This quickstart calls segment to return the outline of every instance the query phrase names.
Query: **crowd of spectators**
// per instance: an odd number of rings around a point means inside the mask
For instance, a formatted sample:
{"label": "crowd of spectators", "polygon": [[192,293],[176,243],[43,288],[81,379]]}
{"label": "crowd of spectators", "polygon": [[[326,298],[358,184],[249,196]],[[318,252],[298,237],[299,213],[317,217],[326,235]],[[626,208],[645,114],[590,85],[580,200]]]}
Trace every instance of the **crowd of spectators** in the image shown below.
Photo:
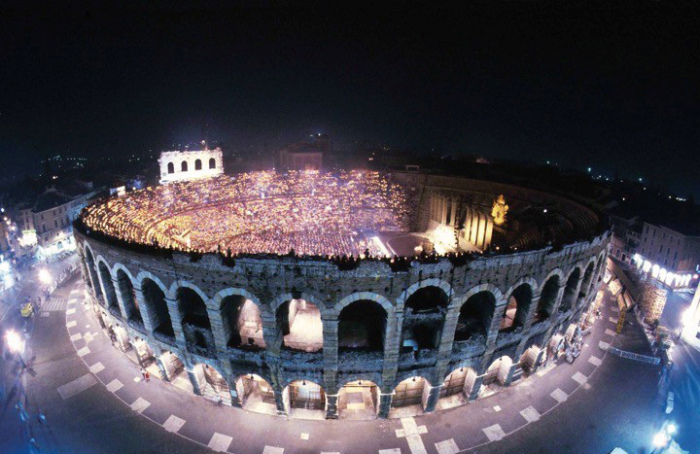
{"label": "crowd of spectators", "polygon": [[121,197],[115,197],[87,207],[81,215],[83,226],[111,237],[131,243],[146,244],[176,250],[203,252],[220,252],[254,254],[263,253],[288,254],[291,250],[300,255],[323,256],[382,255],[382,247],[367,234],[371,232],[404,231],[408,229],[409,208],[403,187],[386,176],[376,172],[353,171],[334,174],[309,171],[280,173],[263,171],[172,184],[133,192]]}

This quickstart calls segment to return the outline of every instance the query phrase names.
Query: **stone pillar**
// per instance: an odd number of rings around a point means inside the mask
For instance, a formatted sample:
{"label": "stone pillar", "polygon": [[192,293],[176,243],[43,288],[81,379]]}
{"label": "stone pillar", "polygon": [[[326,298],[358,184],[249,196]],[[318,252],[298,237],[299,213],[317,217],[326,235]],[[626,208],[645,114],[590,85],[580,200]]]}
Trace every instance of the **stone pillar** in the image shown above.
{"label": "stone pillar", "polygon": [[189,379],[193,387],[193,393],[197,395],[201,395],[201,390],[196,376],[193,370],[192,370],[188,367],[187,366],[186,371]]}
{"label": "stone pillar", "polygon": [[553,309],[550,318],[556,318],[559,311],[559,307],[561,306],[566,286],[566,282],[560,282],[559,288]]}
{"label": "stone pillar", "polygon": [[178,304],[176,299],[172,299],[168,296],[166,296],[165,301],[167,305],[170,318],[172,323],[172,327],[175,335],[176,343],[186,350],[186,340],[183,328],[182,322],[182,318],[180,312],[178,308]]}
{"label": "stone pillar", "polygon": [[493,316],[491,320],[491,324],[487,333],[487,347],[486,349],[487,351],[495,349],[502,317],[504,312],[507,308],[507,301],[503,295],[501,299],[497,300]]}
{"label": "stone pillar", "polygon": [[339,419],[338,412],[337,404],[338,398],[338,394],[326,394],[327,403],[326,404],[326,419]]}
{"label": "stone pillar", "polygon": [[228,341],[224,327],[224,322],[222,318],[221,311],[217,310],[211,310],[207,304],[207,311],[211,326],[215,346],[217,352],[226,353]]}
{"label": "stone pillar", "polygon": [[458,322],[460,306],[452,305],[448,307],[443,326],[440,342],[438,348],[437,363],[435,369],[437,377],[444,378],[448,372],[448,368],[452,357],[452,350],[456,328]]}
{"label": "stone pillar", "polygon": [[535,320],[540,299],[541,299],[541,292],[533,288],[533,292],[530,305],[528,309],[528,313],[525,321],[523,327],[523,336],[525,336],[530,330]]}
{"label": "stone pillar", "polygon": [[165,367],[159,355],[155,357],[156,362],[161,374],[162,380],[168,382],[170,381],[170,378],[166,368]]}
{"label": "stone pillar", "polygon": [[266,349],[268,355],[272,355],[279,358],[282,341],[281,334],[274,315],[264,313],[260,313],[263,326],[263,332]]}
{"label": "stone pillar", "polygon": [[403,311],[392,313],[387,316],[387,326],[384,344],[383,379],[383,384],[393,384],[395,381],[398,367],[401,345],[401,338],[404,316]]}
{"label": "stone pillar", "polygon": [[[338,355],[338,327],[339,323],[337,315],[327,316],[322,317],[323,331],[323,368],[325,389],[336,389],[339,356]],[[329,405],[330,407],[330,398]],[[336,416],[337,418],[337,409]]]}
{"label": "stone pillar", "polygon": [[130,314],[128,312],[125,304],[124,297],[121,290],[121,286],[119,284],[118,279],[112,276],[111,281],[112,279],[112,284],[114,288],[117,302],[120,312],[124,320],[128,320]]}
{"label": "stone pillar", "polygon": [[390,411],[393,398],[393,392],[385,394],[380,392],[380,399],[378,411],[378,417],[385,420],[388,416]]}
{"label": "stone pillar", "polygon": [[468,400],[473,401],[477,399],[479,395],[480,389],[484,379],[484,375],[480,375],[475,378]]}
{"label": "stone pillar", "polygon": [[147,333],[152,333],[154,329],[153,322],[155,316],[152,309],[149,304],[146,304],[145,299],[140,283],[138,285],[134,285],[134,290],[135,298],[138,302],[140,314],[144,325],[144,327]]}
{"label": "stone pillar", "polygon": [[441,389],[443,388],[443,384],[435,386],[431,386],[426,383],[429,388],[429,393],[424,408],[424,412],[427,413],[434,411],[437,404],[439,400],[440,394]]}

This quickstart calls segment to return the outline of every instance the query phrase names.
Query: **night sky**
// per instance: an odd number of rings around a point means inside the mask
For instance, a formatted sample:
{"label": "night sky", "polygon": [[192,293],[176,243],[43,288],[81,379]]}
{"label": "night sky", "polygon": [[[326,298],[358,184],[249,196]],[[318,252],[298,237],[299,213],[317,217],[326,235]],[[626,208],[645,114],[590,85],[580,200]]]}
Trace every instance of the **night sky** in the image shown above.
{"label": "night sky", "polygon": [[199,141],[207,127],[209,136],[245,153],[268,151],[316,132],[328,133],[340,147],[357,141],[375,141],[441,155],[482,155],[486,157],[556,162],[565,167],[592,168],[664,184],[683,195],[700,192],[700,12],[665,2],[634,2],[598,7],[555,7],[556,3],[517,2],[489,8],[483,5],[462,9],[431,2],[413,4],[368,2],[312,4],[280,1],[246,2],[231,6],[227,1],[203,8],[176,1],[130,10],[104,10],[93,5],[68,9],[2,2],[0,17],[0,169],[23,172],[43,156],[64,153],[97,157],[161,149],[165,144]]}

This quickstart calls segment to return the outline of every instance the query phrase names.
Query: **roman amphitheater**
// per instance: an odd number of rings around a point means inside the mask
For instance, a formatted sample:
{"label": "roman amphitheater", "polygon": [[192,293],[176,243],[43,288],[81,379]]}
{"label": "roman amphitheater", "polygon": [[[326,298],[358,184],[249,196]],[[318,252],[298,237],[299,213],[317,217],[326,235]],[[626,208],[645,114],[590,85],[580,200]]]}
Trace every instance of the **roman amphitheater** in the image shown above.
{"label": "roman amphitheater", "polygon": [[610,236],[603,215],[596,209],[562,195],[499,183],[413,172],[380,173],[355,171],[332,174],[313,172],[259,172],[173,183],[99,201],[84,209],[74,228],[90,302],[116,347],[165,382],[215,401],[257,412],[311,419],[364,419],[400,417],[455,407],[494,393],[534,373],[541,364],[551,360],[559,340],[571,333],[588,312],[603,275]]}

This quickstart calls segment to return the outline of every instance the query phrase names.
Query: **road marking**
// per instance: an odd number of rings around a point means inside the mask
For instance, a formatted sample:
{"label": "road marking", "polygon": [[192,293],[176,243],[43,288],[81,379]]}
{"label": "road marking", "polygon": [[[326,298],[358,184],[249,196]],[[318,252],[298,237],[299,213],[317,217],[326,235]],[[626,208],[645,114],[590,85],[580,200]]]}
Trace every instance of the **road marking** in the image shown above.
{"label": "road marking", "polygon": [[186,421],[172,414],[165,422],[163,426],[167,432],[178,432],[185,423]]}
{"label": "road marking", "polygon": [[141,377],[137,377],[139,376],[136,377],[132,380],[137,383],[141,381]]}
{"label": "road marking", "polygon": [[618,322],[618,318],[610,316],[608,320],[613,323],[617,324]]}
{"label": "road marking", "polygon": [[606,329],[605,332],[605,334],[611,336],[615,336],[616,334],[616,332],[610,329]]}
{"label": "road marking", "polygon": [[71,341],[74,342],[83,338],[82,333],[76,333],[78,334],[71,335],[70,338]]}
{"label": "road marking", "polygon": [[300,438],[302,440],[309,440],[309,433],[301,433]]}
{"label": "road marking", "polygon": [[90,353],[91,352],[89,348],[87,346],[78,350],[77,353],[78,356],[82,357]]}
{"label": "road marking", "polygon": [[71,309],[66,310],[66,314],[69,315],[75,314],[76,310],[75,308],[71,308]]}
{"label": "road marking", "polygon": [[320,454],[340,454],[340,452],[329,452],[324,451],[320,452]]}
{"label": "road marking", "polygon": [[527,422],[530,423],[534,422],[540,419],[540,413],[532,406],[530,406],[519,412]]}
{"label": "road marking", "polygon": [[605,351],[609,350],[610,344],[606,342],[600,341],[599,344],[599,348]]}
{"label": "road marking", "polygon": [[387,449],[379,450],[378,453],[381,454],[401,454],[401,452],[400,448],[395,448],[391,449]]}
{"label": "road marking", "polygon": [[498,405],[497,405],[493,407],[494,411],[496,412],[500,412],[502,408]]}
{"label": "road marking", "polygon": [[284,450],[283,448],[279,447],[269,446],[265,446],[265,447],[262,454],[283,454]]}
{"label": "road marking", "polygon": [[587,377],[580,372],[576,372],[572,377],[572,379],[582,385],[587,382]]}
{"label": "road marking", "polygon": [[115,392],[123,387],[123,384],[117,379],[115,379],[109,383],[106,387],[107,390],[113,393],[115,393]]}
{"label": "road marking", "polygon": [[130,405],[131,409],[136,412],[141,413],[147,408],[150,406],[150,402],[147,401],[141,397],[140,397]]}
{"label": "road marking", "polygon": [[76,326],[77,324],[77,322],[73,320],[74,321],[67,322],[67,325],[66,323],[67,328],[71,328]]}
{"label": "road marking", "polygon": [[588,362],[592,364],[597,367],[598,366],[599,366],[602,364],[602,360],[599,358],[595,356],[591,356],[590,358],[589,356]]}
{"label": "road marking", "polygon": [[444,441],[435,443],[436,451],[437,449],[438,454],[456,454],[460,451],[454,439],[449,439]]}
{"label": "road marking", "polygon": [[559,403],[565,402],[568,398],[568,395],[562,390],[558,388],[554,391],[549,395]]}
{"label": "road marking", "polygon": [[94,374],[98,373],[106,368],[104,366],[100,361],[89,367],[90,372]]}
{"label": "road marking", "polygon": [[72,381],[57,388],[58,391],[62,398],[65,400],[89,388],[98,382],[92,374],[86,374]]}
{"label": "road marking", "polygon": [[611,306],[611,311],[615,313],[619,313],[620,311],[619,307],[615,306],[613,306],[612,308]]}
{"label": "road marking", "polygon": [[412,454],[428,454],[420,435],[427,433],[427,427],[424,425],[418,426],[414,418],[410,417],[405,418],[401,418],[402,429],[396,429],[396,436],[399,438],[406,437],[410,450]]}
{"label": "road marking", "polygon": [[210,441],[208,447],[215,451],[220,452],[225,452],[229,447],[232,441],[232,437],[215,432]]}
{"label": "road marking", "polygon": [[499,424],[496,424],[483,429],[483,431],[491,442],[500,440],[506,436],[505,432],[503,430]]}

